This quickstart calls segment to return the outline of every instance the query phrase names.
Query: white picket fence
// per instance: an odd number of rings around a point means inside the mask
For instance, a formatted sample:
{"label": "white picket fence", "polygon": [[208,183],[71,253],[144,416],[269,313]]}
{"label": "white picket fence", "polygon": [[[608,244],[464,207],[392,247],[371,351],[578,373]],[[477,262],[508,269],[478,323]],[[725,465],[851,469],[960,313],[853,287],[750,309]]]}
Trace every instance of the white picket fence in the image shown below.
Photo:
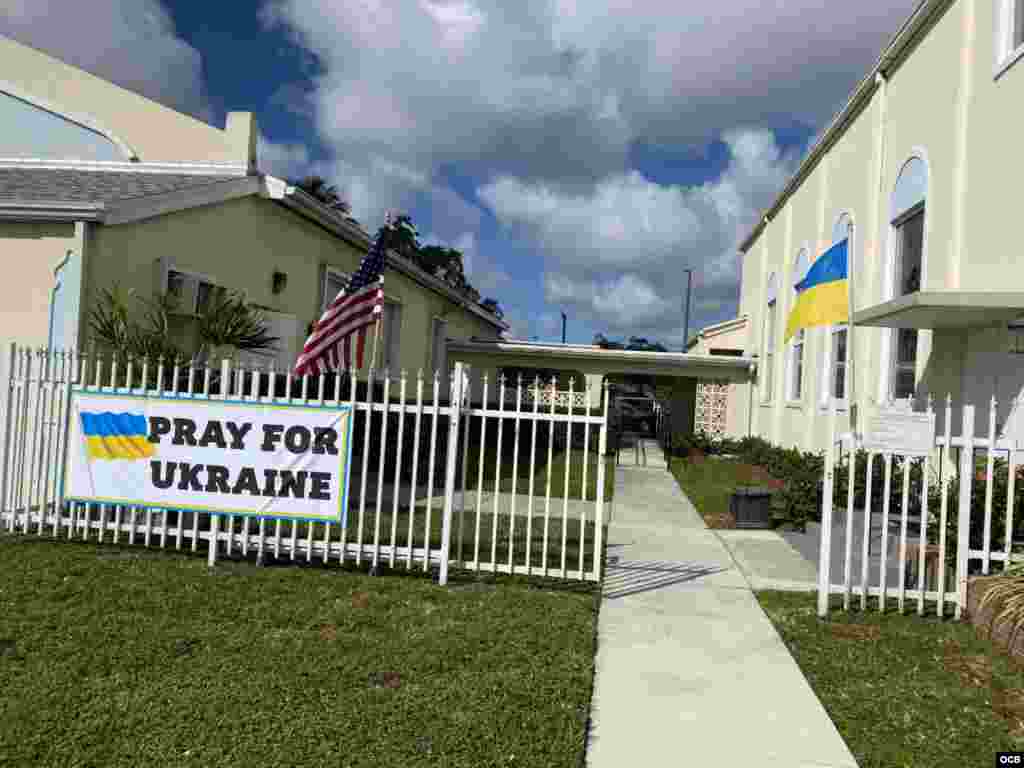
{"label": "white picket fence", "polygon": [[[1016,477],[1023,447],[1016,436],[999,433],[995,397],[988,403],[986,437],[976,437],[976,406],[967,403],[956,409],[946,396],[941,430],[934,436],[934,449],[929,455],[913,456],[894,451],[868,452],[862,506],[855,503],[858,462],[849,460],[861,446],[855,435],[838,430],[835,411],[831,411],[832,444],[826,453],[822,502],[821,546],[819,559],[818,614],[824,616],[831,607],[830,595],[842,595],[842,608],[849,611],[855,601],[861,609],[886,610],[893,598],[899,612],[916,603],[916,613],[944,616],[949,604],[958,619],[966,607],[968,578],[991,573],[993,565],[1024,560],[1024,551],[1014,551],[1014,525]],[[839,504],[832,498],[839,471],[847,474],[847,499]],[[1005,517],[996,529],[992,516],[997,502]],[[980,483],[985,494],[979,505],[974,484]],[[874,501],[875,482],[882,482],[881,499]],[[997,481],[1005,480],[1005,496],[996,494]],[[959,482],[956,499],[950,498],[951,483]],[[993,543],[994,532],[1003,534],[1000,547]],[[933,401],[928,397],[926,411],[934,414]],[[956,531],[948,530],[955,512]],[[876,481],[874,467],[879,465],[881,477]],[[972,523],[980,523],[980,543],[976,528]],[[836,583],[834,573],[843,579]]]}
{"label": "white picket fence", "polygon": [[[12,347],[3,394],[3,451],[0,455],[0,525],[9,533],[206,553],[211,566],[220,556],[319,562],[438,570],[439,583],[447,583],[449,567],[494,573],[536,575],[573,580],[601,580],[605,517],[605,464],[608,399],[556,413],[554,400],[542,411],[540,397],[532,397],[533,408],[524,408],[524,394],[547,385],[498,382],[498,404],[490,405],[488,377],[482,377],[474,394],[467,367],[456,363],[445,392],[437,371],[429,378],[370,371],[366,382],[350,376],[344,393],[341,376],[294,378],[271,367],[263,370],[222,361],[219,366],[127,360],[82,353]],[[351,405],[356,421],[347,525],[64,501],[62,492],[71,399],[76,391],[116,393],[155,398],[231,399],[268,404]],[[530,439],[528,474],[520,479],[520,460]],[[551,486],[557,466],[563,467],[561,488]],[[547,458],[537,458],[538,432]],[[577,499],[570,492],[573,479],[581,484]],[[589,495],[588,482],[596,471],[596,489]],[[560,438],[565,450],[556,457],[555,444]],[[542,496],[536,478],[547,478]],[[506,396],[511,390],[514,404],[507,408]]]}

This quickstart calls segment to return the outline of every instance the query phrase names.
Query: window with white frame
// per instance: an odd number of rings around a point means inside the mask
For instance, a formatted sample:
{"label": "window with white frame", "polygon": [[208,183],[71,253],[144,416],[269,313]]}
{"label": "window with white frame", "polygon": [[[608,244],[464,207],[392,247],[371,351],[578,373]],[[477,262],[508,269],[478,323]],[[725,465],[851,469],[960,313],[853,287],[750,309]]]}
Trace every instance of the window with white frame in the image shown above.
{"label": "window with white frame", "polygon": [[[829,327],[826,335],[823,371],[824,375],[821,400],[823,406],[829,405],[830,399],[834,399],[839,407],[844,407],[847,399],[848,339],[848,325],[844,323]],[[832,247],[847,240],[847,274],[849,279],[852,274],[853,256],[853,224],[849,214],[844,213],[837,219],[832,232]]]}
{"label": "window with white frame", "polygon": [[325,311],[328,306],[346,286],[349,279],[349,274],[331,267],[324,267],[322,291],[321,314]]}
{"label": "window with white frame", "polygon": [[402,305],[392,301],[385,301],[383,316],[383,366],[394,374],[400,364],[400,351],[401,317]]}
{"label": "window with white frame", "polygon": [[[923,160],[914,157],[904,165],[894,190],[891,206],[891,225],[890,234],[892,259],[890,295],[895,298],[920,291],[924,267],[925,199],[927,188],[927,170]],[[916,388],[918,330],[913,328],[897,328],[892,331],[888,388],[891,399],[913,398]]]}
{"label": "window with white frame", "polygon": [[1024,0],[1002,0],[997,4],[1000,9],[997,30],[996,61],[997,74],[1018,58],[1024,50]]}
{"label": "window with white frame", "polygon": [[172,302],[176,314],[200,316],[225,298],[228,290],[217,282],[213,277],[169,267],[166,271],[162,291]]}
{"label": "window with white frame", "polygon": [[[787,391],[786,396],[789,401],[800,401],[803,396],[803,374],[806,339],[806,331],[802,329],[794,334],[790,341]],[[796,286],[804,277],[809,266],[809,259],[807,249],[802,249],[795,260],[793,270],[790,306],[791,310],[797,295]]]}
{"label": "window with white frame", "polygon": [[768,279],[764,337],[764,355],[762,396],[764,402],[770,402],[773,395],[774,368],[776,338],[778,297],[777,276],[773,272]]}

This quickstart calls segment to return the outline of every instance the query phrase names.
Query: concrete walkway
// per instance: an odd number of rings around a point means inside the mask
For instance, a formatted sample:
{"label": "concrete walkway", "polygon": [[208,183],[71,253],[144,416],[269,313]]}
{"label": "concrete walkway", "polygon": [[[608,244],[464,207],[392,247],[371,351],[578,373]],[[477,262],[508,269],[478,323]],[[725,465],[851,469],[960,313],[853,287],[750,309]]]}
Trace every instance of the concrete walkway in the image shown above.
{"label": "concrete walkway", "polygon": [[755,765],[770,768],[852,768],[857,763],[753,595],[750,583],[717,533],[708,530],[669,472],[656,446],[649,442],[647,468],[624,463],[616,471],[616,492],[608,539],[608,562],[600,617],[595,686],[587,764],[593,768],[617,768],[637,763],[655,766]]}

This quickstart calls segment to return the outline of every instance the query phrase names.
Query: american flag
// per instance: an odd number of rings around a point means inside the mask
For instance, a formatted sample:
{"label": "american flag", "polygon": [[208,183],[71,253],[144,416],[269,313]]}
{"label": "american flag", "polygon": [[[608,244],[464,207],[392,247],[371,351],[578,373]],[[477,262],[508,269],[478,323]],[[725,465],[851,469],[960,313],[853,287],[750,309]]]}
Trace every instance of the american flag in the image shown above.
{"label": "american flag", "polygon": [[355,344],[356,369],[362,369],[367,328],[376,322],[383,309],[384,298],[382,273],[386,263],[384,238],[379,236],[346,285],[330,304],[315,325],[297,360],[294,371],[296,376],[350,368],[352,359],[352,345]]}

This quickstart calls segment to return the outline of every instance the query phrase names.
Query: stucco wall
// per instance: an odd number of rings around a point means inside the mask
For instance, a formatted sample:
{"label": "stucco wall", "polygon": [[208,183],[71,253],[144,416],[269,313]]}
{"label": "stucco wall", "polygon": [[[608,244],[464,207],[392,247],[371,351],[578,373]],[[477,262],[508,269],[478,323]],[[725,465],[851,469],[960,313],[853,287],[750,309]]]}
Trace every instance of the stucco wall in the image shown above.
{"label": "stucco wall", "polygon": [[[751,419],[754,433],[787,445],[821,451],[827,442],[827,414],[824,397],[827,328],[809,329],[804,355],[804,395],[799,402],[785,402],[788,350],[781,344],[786,315],[792,305],[792,262],[801,246],[808,244],[812,261],[831,244],[833,224],[844,211],[852,217],[855,229],[850,252],[852,302],[858,310],[890,299],[893,243],[890,200],[901,170],[910,157],[921,157],[928,165],[925,229],[923,290],[1024,290],[1024,272],[1018,265],[1014,216],[1023,161],[1006,147],[1013,146],[1024,107],[1024,63],[994,77],[994,9],[999,3],[963,0],[952,4],[889,73],[887,85],[879,87],[744,253],[740,313],[751,316],[751,349],[763,360],[767,275],[776,271],[779,285],[776,349],[773,371],[760,370]],[[1024,366],[1006,352],[1010,342],[1005,328],[920,332],[918,355],[918,398],[934,395],[937,405],[949,391],[957,403],[966,400],[984,408],[992,395],[1009,404],[1024,385]],[[857,401],[884,396],[883,361],[888,359],[891,330],[859,327],[850,340],[854,366],[848,378]],[[764,376],[773,376],[773,399],[765,403]],[[1000,421],[1010,417],[1008,405],[1000,407]]]}
{"label": "stucco wall", "polygon": [[28,223],[0,222],[0,257],[2,261],[4,278],[0,284],[0,342],[5,346],[11,342],[40,347],[47,343],[50,298],[54,283],[54,270],[67,253],[75,248],[75,229],[73,224]]}
{"label": "stucco wall", "polygon": [[25,95],[44,100],[49,107],[91,118],[136,151],[140,159],[148,162],[169,161],[247,163],[247,147],[232,142],[226,132],[168,108],[8,38],[0,36],[0,90],[4,90],[4,82],[18,92],[13,95]]}
{"label": "stucco wall", "polygon": [[[97,228],[93,237],[86,282],[86,303],[91,305],[104,287],[117,283],[147,296],[153,295],[157,278],[157,262],[162,256],[176,270],[203,274],[231,290],[245,292],[249,302],[298,317],[300,348],[309,324],[318,317],[321,293],[321,269],[324,264],[349,273],[357,268],[363,252],[272,201],[251,197],[174,213],[124,225]],[[396,271],[388,271],[385,276],[385,294],[402,305],[399,350],[400,366],[411,373],[430,366],[431,318],[447,314],[448,335],[463,338],[495,332],[493,327]],[[272,275],[276,270],[287,274],[287,286],[279,295],[272,292]]]}

